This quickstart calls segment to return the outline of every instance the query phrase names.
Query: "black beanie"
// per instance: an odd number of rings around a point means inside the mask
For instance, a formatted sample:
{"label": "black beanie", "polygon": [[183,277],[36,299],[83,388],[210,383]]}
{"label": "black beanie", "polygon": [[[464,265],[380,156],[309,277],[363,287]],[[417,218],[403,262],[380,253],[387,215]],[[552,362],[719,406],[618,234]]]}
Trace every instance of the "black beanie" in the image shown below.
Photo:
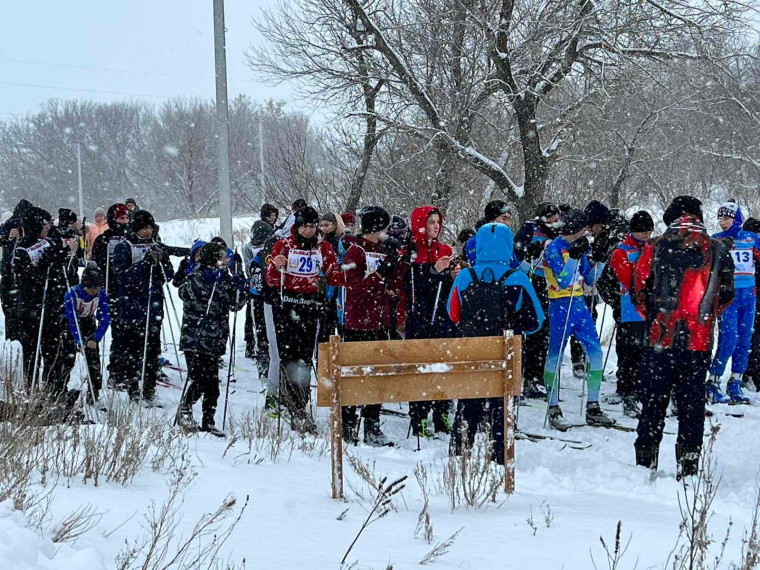
{"label": "black beanie", "polygon": [[266,203],[260,208],[260,219],[265,220],[272,214],[279,215],[278,209],[274,206],[270,204]]}
{"label": "black beanie", "polygon": [[94,264],[89,264],[84,270],[80,281],[83,288],[104,287],[105,283],[104,273]]}
{"label": "black beanie", "polygon": [[663,218],[664,223],[669,226],[679,218],[684,215],[692,215],[697,217],[700,221],[704,220],[701,206],[702,202],[695,197],[682,195],[675,197],[664,213]]}
{"label": "black beanie", "polygon": [[296,231],[305,224],[318,224],[320,219],[318,212],[312,207],[307,205],[298,210],[295,215],[294,228]]}
{"label": "black beanie", "polygon": [[216,268],[223,255],[226,248],[222,246],[217,242],[211,242],[202,246],[199,251],[198,264],[203,267],[208,268]]}
{"label": "black beanie", "polygon": [[457,234],[457,243],[465,245],[472,237],[476,235],[476,231],[471,228],[466,228],[462,230]]}
{"label": "black beanie", "polygon": [[648,212],[642,210],[635,213],[632,217],[629,224],[630,232],[633,233],[654,231],[654,222],[651,216]]}
{"label": "black beanie", "polygon": [[561,220],[562,224],[561,231],[562,235],[574,235],[590,225],[588,218],[582,210],[572,209],[562,214]]}
{"label": "black beanie", "polygon": [[291,208],[295,211],[299,210],[307,206],[307,203],[305,199],[301,198],[299,198],[294,201]]}
{"label": "black beanie", "polygon": [[24,233],[24,237],[28,239],[37,239],[41,232],[44,225],[52,219],[52,217],[49,212],[41,208],[32,206],[27,209],[22,216],[21,221],[21,227]]}
{"label": "black beanie", "polygon": [[485,223],[489,223],[494,221],[495,219],[504,214],[511,211],[510,206],[505,202],[501,200],[493,200],[486,205],[484,212]]}
{"label": "black beanie", "polygon": [[155,221],[152,215],[146,210],[138,210],[133,214],[132,218],[130,228],[131,226],[131,231],[136,232],[148,226],[155,227]]}
{"label": "black beanie", "polygon": [[751,217],[744,222],[743,229],[753,233],[760,234],[760,219]]}
{"label": "black beanie", "polygon": [[214,236],[210,241],[211,243],[215,243],[220,245],[221,246],[225,249],[228,247],[226,242],[223,238],[219,236]]}
{"label": "black beanie", "polygon": [[557,205],[550,203],[542,203],[537,207],[536,214],[536,218],[540,220],[542,219],[545,220],[561,213],[559,208]]}
{"label": "black beanie", "polygon": [[568,212],[573,209],[571,205],[568,203],[564,202],[557,205],[561,214]]}
{"label": "black beanie", "polygon": [[374,233],[386,229],[390,225],[391,219],[390,215],[380,206],[366,206],[359,212],[361,233]]}
{"label": "black beanie", "polygon": [[323,214],[320,218],[319,222],[326,221],[327,221],[333,224],[337,224],[337,219],[334,213],[330,212]]}
{"label": "black beanie", "polygon": [[77,222],[77,214],[73,210],[65,208],[60,208],[58,211],[58,223],[59,227],[65,227]]}
{"label": "black beanie", "polygon": [[584,212],[588,219],[588,225],[592,226],[596,224],[608,222],[610,214],[609,208],[597,200],[593,200],[588,203],[584,209]]}

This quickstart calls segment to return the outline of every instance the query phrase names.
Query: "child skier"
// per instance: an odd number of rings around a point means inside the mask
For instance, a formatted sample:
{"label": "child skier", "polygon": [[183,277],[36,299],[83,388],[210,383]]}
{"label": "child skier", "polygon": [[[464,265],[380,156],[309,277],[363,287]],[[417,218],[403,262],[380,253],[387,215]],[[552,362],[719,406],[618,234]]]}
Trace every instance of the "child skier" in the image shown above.
{"label": "child skier", "polygon": [[105,335],[110,323],[108,296],[104,290],[105,280],[103,273],[94,263],[86,267],[82,275],[79,285],[72,286],[65,295],[64,310],[67,327],[61,338],[61,349],[62,367],[60,376],[62,383],[66,383],[75,362],[75,355],[81,352],[83,344],[89,379],[92,384],[93,393],[85,386],[88,403],[94,404],[92,397],[98,400],[102,385],[99,344]]}
{"label": "child skier", "polygon": [[245,307],[245,278],[241,275],[230,275],[224,268],[226,249],[213,242],[200,247],[197,267],[187,278],[179,289],[179,296],[184,303],[183,318],[180,336],[180,349],[184,352],[187,364],[189,385],[180,408],[180,422],[185,429],[196,429],[191,407],[203,396],[201,431],[223,438],[225,434],[215,426],[215,413],[220,392],[217,361],[225,353],[230,332],[229,314]]}
{"label": "child skier", "polygon": [[[748,404],[750,400],[743,393],[743,376],[747,369],[755,316],[756,300],[755,284],[756,262],[760,262],[760,236],[742,229],[742,212],[736,202],[728,201],[721,205],[718,211],[718,220],[722,231],[713,235],[713,238],[724,242],[730,251],[734,264],[734,283],[735,295],[733,301],[719,318],[719,331],[718,348],[709,370],[710,379],[707,384],[708,399],[713,402],[737,404]],[[728,398],[720,392],[720,381],[726,367],[729,356],[732,361],[730,378],[727,385]]]}
{"label": "child skier", "polygon": [[[524,272],[510,266],[513,255],[513,233],[505,224],[491,223],[481,227],[477,234],[476,264],[471,268],[462,269],[454,281],[448,301],[448,312],[453,322],[458,323],[460,336],[466,337],[489,336],[501,336],[505,330],[513,330],[517,335],[533,333],[541,328],[544,316],[540,301],[530,281]],[[504,411],[502,398],[459,400],[454,422],[454,453],[459,455],[471,445],[478,427],[486,418],[485,405],[489,406],[491,432],[490,437],[493,442],[494,461],[504,465]]]}
{"label": "child skier", "polygon": [[588,218],[580,210],[571,210],[562,215],[562,235],[556,238],[546,247],[543,264],[548,287],[550,331],[550,339],[544,374],[549,403],[548,418],[553,428],[564,431],[571,426],[564,418],[559,404],[558,377],[562,355],[569,337],[573,335],[582,345],[589,363],[586,378],[588,393],[586,409],[586,421],[588,425],[605,427],[615,424],[614,420],[605,415],[599,405],[599,395],[602,378],[603,356],[595,325],[590,311],[583,298],[585,284],[592,288],[604,264],[591,264],[588,259],[589,243],[585,236],[589,230]]}

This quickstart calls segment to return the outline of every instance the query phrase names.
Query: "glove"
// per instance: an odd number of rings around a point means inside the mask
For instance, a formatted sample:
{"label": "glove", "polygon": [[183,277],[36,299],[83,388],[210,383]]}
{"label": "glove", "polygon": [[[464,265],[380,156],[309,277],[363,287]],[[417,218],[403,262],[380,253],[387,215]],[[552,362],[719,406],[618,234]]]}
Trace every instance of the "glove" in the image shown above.
{"label": "glove", "polygon": [[733,238],[729,237],[725,237],[720,240],[725,246],[728,251],[733,250],[735,246],[735,242]]}
{"label": "glove", "polygon": [[158,247],[154,247],[146,256],[146,261],[152,264],[156,263],[160,263],[164,258],[164,254],[162,249]]}
{"label": "glove", "polygon": [[384,279],[389,278],[394,272],[397,266],[400,259],[397,252],[393,254],[387,254],[386,256],[377,269],[377,273]]}
{"label": "glove", "polygon": [[231,281],[233,286],[236,291],[244,292],[246,289],[247,282],[245,277],[241,274],[237,274],[232,276]]}
{"label": "glove", "polygon": [[583,254],[588,252],[589,246],[589,242],[587,238],[583,237],[572,244],[569,250],[569,257],[573,259],[579,260],[582,258]]}
{"label": "glove", "polygon": [[539,241],[534,241],[530,243],[526,249],[526,253],[525,260],[529,262],[539,259],[543,251],[544,243]]}

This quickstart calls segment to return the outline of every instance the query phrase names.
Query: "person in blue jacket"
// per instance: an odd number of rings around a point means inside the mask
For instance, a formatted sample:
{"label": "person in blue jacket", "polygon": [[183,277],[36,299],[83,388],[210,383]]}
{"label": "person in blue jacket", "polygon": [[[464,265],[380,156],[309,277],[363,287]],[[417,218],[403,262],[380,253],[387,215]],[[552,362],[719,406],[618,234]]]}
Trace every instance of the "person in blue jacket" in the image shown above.
{"label": "person in blue jacket", "polygon": [[583,211],[571,210],[561,215],[561,235],[554,239],[545,249],[543,265],[548,288],[550,332],[549,348],[544,369],[544,379],[548,395],[548,419],[553,428],[564,431],[571,426],[564,418],[560,407],[557,383],[561,360],[568,339],[572,334],[582,345],[589,363],[586,378],[588,393],[586,412],[586,423],[595,426],[609,426],[616,423],[602,411],[598,403],[603,370],[603,356],[599,339],[590,309],[583,300],[584,285],[593,286],[604,268],[604,263],[591,263],[588,258],[589,244],[586,234],[590,231],[588,218]]}
{"label": "person in blue jacket", "polygon": [[[473,267],[462,269],[455,278],[448,301],[448,312],[451,320],[459,326],[458,332],[460,337],[501,336],[505,330],[513,330],[516,335],[530,334],[540,329],[544,320],[544,314],[538,297],[527,275],[518,269],[510,267],[513,256],[514,237],[510,227],[499,223],[490,223],[481,227],[477,234],[477,261]],[[493,461],[504,464],[503,398],[459,400],[454,422],[454,453],[458,455],[471,445],[477,429],[486,417],[488,407],[489,421],[493,443]]]}
{"label": "person in blue jacket", "polygon": [[97,400],[102,387],[102,381],[99,345],[110,325],[109,301],[105,288],[105,275],[94,263],[86,266],[79,283],[68,290],[64,298],[64,313],[67,324],[66,329],[61,336],[60,367],[56,377],[61,386],[65,388],[74,365],[77,353],[81,352],[83,346],[88,369],[89,379],[92,383],[93,395],[85,385],[88,402],[92,404],[92,396]]}
{"label": "person in blue jacket", "polygon": [[[721,403],[746,404],[750,401],[743,393],[743,376],[747,369],[754,325],[756,302],[755,281],[756,263],[760,262],[760,236],[742,229],[743,218],[741,210],[736,202],[729,201],[722,204],[718,211],[718,220],[722,231],[713,235],[714,239],[720,240],[728,245],[734,264],[734,278],[735,298],[720,318],[718,348],[711,364],[707,386],[708,400]],[[727,385],[728,398],[720,392],[720,380],[725,371],[729,357],[732,361],[731,375]]]}
{"label": "person in blue jacket", "polygon": [[[119,288],[118,312],[122,325],[123,340],[122,371],[127,382],[130,399],[134,402],[142,401],[149,406],[157,405],[155,398],[155,389],[161,350],[161,326],[164,315],[164,283],[174,277],[174,270],[163,245],[153,241],[154,218],[147,210],[138,210],[133,216],[126,239],[115,247],[112,262]],[[145,370],[141,395],[140,386],[143,376]],[[143,353],[147,345],[147,354]]]}

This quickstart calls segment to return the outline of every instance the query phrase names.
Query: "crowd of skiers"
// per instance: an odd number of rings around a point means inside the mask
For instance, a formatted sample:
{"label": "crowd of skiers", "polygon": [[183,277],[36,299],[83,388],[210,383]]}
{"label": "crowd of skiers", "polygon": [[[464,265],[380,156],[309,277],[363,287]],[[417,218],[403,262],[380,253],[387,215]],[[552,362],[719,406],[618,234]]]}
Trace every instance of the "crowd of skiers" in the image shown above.
{"label": "crowd of skiers", "polygon": [[[635,462],[655,469],[668,405],[671,401],[679,422],[676,455],[681,475],[695,473],[701,447],[706,402],[748,403],[742,389],[747,380],[760,387],[760,352],[757,348],[756,262],[760,262],[759,220],[744,220],[736,202],[721,204],[717,220],[722,232],[709,236],[699,199],[679,195],[663,213],[664,233],[652,239],[656,221],[644,210],[627,217],[595,200],[578,210],[566,204],[544,204],[513,234],[516,211],[502,200],[489,202],[475,227],[458,233],[456,251],[442,241],[443,212],[429,205],[416,208],[407,219],[370,205],[357,213],[319,213],[302,199],[295,202],[282,225],[276,207],[265,204],[239,257],[220,237],[187,249],[161,244],[155,219],[132,200],[96,211],[95,220],[84,232],[72,211],[61,209],[55,225],[50,214],[22,200],[0,230],[3,253],[0,295],[6,319],[6,338],[22,343],[27,390],[41,389],[69,405],[78,395],[66,391],[77,351],[87,364],[87,400],[97,404],[103,381],[100,348],[108,327],[111,331],[109,386],[126,389],[133,401],[153,406],[160,372],[162,323],[173,283],[184,307],[179,342],[187,363],[188,382],[177,417],[184,428],[196,429],[191,406],[203,397],[201,429],[222,436],[214,422],[219,394],[219,362],[229,342],[229,314],[245,308],[246,356],[256,361],[260,378],[266,379],[266,408],[271,415],[286,415],[294,428],[304,433],[316,430],[309,402],[316,344],[338,333],[344,342],[489,336],[509,330],[525,336],[523,360],[524,398],[546,399],[548,423],[557,430],[570,429],[560,406],[562,354],[570,342],[574,375],[585,380],[586,424],[609,428],[616,423],[601,407],[600,392],[606,362],[595,323],[611,312],[617,355],[617,392],[605,401],[639,420]],[[452,433],[455,454],[470,446],[478,429],[490,429],[495,461],[503,462],[503,401],[486,400],[443,401],[410,403],[410,433],[418,438]],[[390,444],[381,429],[379,405],[343,408],[343,438],[357,443],[362,419],[364,443],[379,446]],[[732,366],[725,396],[719,385],[730,357]],[[183,257],[176,273],[169,256]],[[715,357],[713,336],[719,322]]]}

